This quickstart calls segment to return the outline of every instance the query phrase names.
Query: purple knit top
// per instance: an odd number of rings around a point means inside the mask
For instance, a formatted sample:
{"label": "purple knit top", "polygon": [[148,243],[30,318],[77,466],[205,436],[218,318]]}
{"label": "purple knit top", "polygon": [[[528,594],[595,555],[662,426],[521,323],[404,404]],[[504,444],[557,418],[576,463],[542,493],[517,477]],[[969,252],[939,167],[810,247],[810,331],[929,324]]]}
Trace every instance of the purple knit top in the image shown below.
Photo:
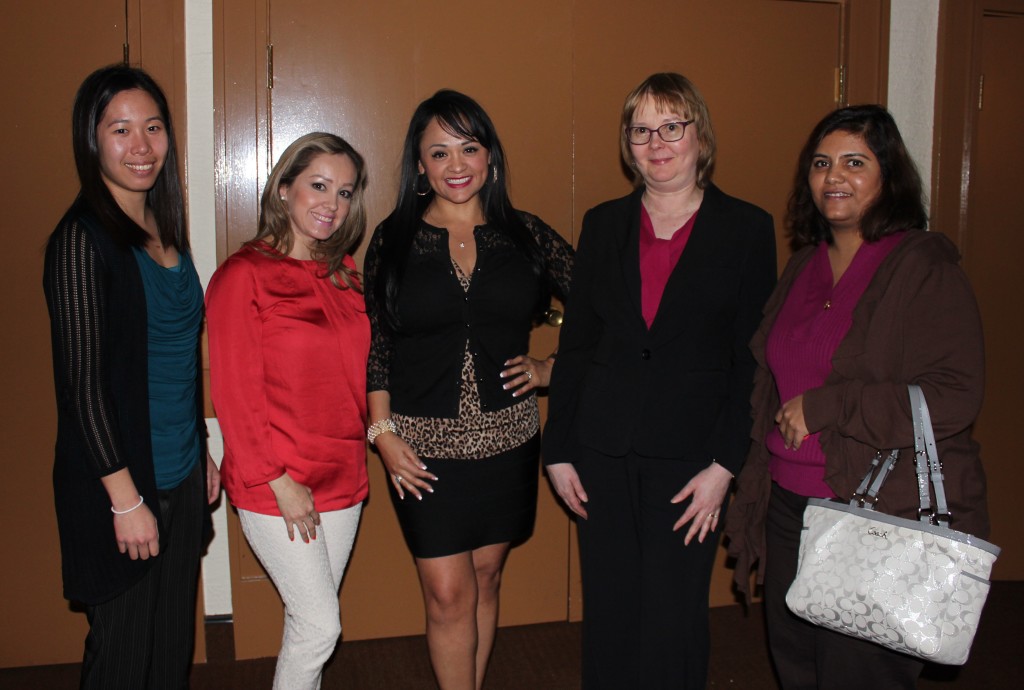
{"label": "purple knit top", "polygon": [[[853,311],[882,261],[906,234],[900,231],[872,243],[863,243],[848,268],[835,286],[827,253],[828,245],[822,241],[802,272],[796,277],[767,339],[766,346],[766,361],[776,383],[780,402],[785,402],[809,390],[823,385],[832,369],[831,358],[851,327]],[[772,479],[785,489],[804,496],[828,498],[836,496],[824,481],[825,456],[819,441],[819,433],[812,433],[797,450],[785,450],[783,436],[778,432],[769,434],[766,445],[771,455],[770,468]]]}

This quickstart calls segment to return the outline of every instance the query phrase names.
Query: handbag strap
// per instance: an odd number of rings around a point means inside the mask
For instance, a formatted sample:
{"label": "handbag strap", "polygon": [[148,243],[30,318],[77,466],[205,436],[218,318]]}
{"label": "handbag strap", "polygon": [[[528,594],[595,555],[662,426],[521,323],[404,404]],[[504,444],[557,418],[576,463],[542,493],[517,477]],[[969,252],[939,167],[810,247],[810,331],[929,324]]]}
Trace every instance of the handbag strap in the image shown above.
{"label": "handbag strap", "polygon": [[[921,522],[930,524],[935,521],[942,526],[948,526],[950,517],[944,490],[943,478],[928,407],[921,387],[912,383],[908,388],[914,425],[916,466],[920,504],[918,515]],[[935,489],[935,506],[933,511],[929,490],[930,483]]]}
{"label": "handbag strap", "polygon": [[[909,384],[908,391],[910,398],[915,440],[916,471],[919,496],[919,521],[929,524],[935,523],[947,527],[950,519],[944,488],[943,478],[928,407],[922,389],[917,384]],[[898,449],[894,449],[882,460],[883,452],[879,451],[850,501],[851,506],[874,510],[879,491],[894,467],[899,455]],[[933,510],[930,492],[930,485],[935,489],[935,505]]]}
{"label": "handbag strap", "polygon": [[[878,451],[872,461],[871,465],[854,494],[850,502],[851,506],[859,507],[873,510],[877,499],[877,494],[895,465],[899,455],[898,449],[892,449],[889,453],[884,462],[882,462],[882,451]],[[871,480],[874,473],[874,481]]]}

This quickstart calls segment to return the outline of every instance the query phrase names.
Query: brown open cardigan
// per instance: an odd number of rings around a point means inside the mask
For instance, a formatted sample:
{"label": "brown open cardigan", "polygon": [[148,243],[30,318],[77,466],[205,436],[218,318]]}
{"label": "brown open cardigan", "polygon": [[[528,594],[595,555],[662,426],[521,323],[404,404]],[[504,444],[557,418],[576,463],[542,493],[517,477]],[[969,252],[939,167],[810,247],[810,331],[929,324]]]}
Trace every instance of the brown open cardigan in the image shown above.
{"label": "brown open cardigan", "polygon": [[[853,313],[853,324],[832,358],[833,370],[824,385],[804,393],[804,417],[809,431],[818,433],[826,458],[825,481],[840,498],[850,498],[878,449],[909,448],[914,444],[907,385],[912,382],[921,385],[928,403],[944,470],[946,494],[952,516],[951,527],[984,538],[988,533],[986,486],[977,443],[970,438],[971,427],[982,405],[984,373],[984,351],[979,310],[954,245],[940,233],[913,230],[898,244],[880,266]],[[770,492],[769,454],[764,442],[768,434],[777,432],[773,419],[780,406],[776,385],[765,361],[765,342],[794,280],[812,256],[814,246],[799,250],[791,259],[765,309],[765,317],[750,344],[758,365],[751,399],[754,419],[750,452],[737,481],[737,493],[727,515],[728,553],[737,559],[734,578],[738,589],[749,597],[749,572],[758,563],[758,584],[764,581],[765,520]],[[889,514],[916,519],[918,499],[912,452],[906,451],[882,491],[876,509]]]}

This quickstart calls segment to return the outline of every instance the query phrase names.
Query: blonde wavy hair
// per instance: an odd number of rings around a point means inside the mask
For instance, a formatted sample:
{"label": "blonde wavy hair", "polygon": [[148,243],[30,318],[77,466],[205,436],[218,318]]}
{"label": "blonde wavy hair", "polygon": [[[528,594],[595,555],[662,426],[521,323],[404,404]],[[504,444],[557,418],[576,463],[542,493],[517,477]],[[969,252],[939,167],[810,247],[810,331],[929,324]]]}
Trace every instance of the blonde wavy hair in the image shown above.
{"label": "blonde wavy hair", "polygon": [[299,138],[287,147],[272,170],[261,196],[258,230],[250,244],[264,243],[286,257],[292,249],[294,238],[287,206],[280,196],[280,186],[290,186],[309,166],[316,157],[323,154],[348,156],[356,168],[356,178],[348,214],[337,231],[325,240],[317,241],[312,248],[312,258],[326,264],[326,274],[338,289],[353,289],[362,293],[358,272],[344,265],[344,259],[358,247],[366,227],[364,192],[367,185],[367,176],[364,159],[351,145],[337,135],[314,131]]}

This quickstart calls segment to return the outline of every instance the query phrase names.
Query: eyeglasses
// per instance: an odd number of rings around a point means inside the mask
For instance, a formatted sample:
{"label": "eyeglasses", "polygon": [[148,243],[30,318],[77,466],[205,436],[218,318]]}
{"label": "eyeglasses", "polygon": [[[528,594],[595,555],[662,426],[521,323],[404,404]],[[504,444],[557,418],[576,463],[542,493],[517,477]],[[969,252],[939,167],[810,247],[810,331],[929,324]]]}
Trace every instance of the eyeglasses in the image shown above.
{"label": "eyeglasses", "polygon": [[655,131],[663,142],[673,142],[681,140],[685,136],[686,127],[694,122],[693,119],[686,121],[679,121],[666,123],[654,129],[640,126],[632,127],[626,127],[626,133],[629,143],[635,145],[643,145],[650,142]]}

